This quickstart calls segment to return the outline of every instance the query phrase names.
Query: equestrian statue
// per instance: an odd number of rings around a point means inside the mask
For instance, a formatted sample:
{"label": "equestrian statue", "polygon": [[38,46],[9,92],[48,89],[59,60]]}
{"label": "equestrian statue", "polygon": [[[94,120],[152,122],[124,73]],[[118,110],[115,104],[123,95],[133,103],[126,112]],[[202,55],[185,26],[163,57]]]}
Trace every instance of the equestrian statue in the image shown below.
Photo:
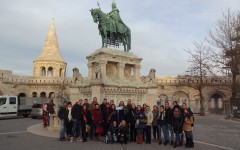
{"label": "equestrian statue", "polygon": [[124,47],[124,51],[128,51],[127,52],[131,49],[131,33],[130,28],[125,25],[120,16],[119,11],[117,7],[115,2],[113,0],[112,5],[112,10],[110,13],[106,13],[102,12],[100,8],[91,9],[90,11],[93,18],[94,23],[98,23],[98,26],[99,32],[102,38],[102,47],[107,47],[108,45],[116,47],[118,47],[121,45],[125,46]]}

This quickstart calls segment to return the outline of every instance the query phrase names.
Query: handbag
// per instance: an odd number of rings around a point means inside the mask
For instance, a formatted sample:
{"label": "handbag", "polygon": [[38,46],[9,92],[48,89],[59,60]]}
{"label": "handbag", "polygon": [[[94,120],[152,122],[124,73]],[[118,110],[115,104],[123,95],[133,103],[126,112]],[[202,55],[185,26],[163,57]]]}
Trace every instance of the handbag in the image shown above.
{"label": "handbag", "polygon": [[147,123],[147,117],[145,115],[144,117],[139,119],[139,124],[141,124],[146,125]]}
{"label": "handbag", "polygon": [[96,129],[96,133],[101,135],[102,133],[103,135],[103,127],[102,129],[101,125],[98,125]]}

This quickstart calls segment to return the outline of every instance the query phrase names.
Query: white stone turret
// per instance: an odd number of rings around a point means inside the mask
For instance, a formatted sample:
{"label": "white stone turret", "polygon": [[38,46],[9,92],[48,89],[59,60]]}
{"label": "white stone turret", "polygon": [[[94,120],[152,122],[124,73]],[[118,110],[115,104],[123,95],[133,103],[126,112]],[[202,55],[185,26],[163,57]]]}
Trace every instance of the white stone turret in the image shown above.
{"label": "white stone turret", "polygon": [[43,47],[42,51],[38,57],[34,60],[34,67],[33,76],[36,77],[61,77],[61,78],[65,77],[67,63],[65,62],[60,53],[60,51],[57,38],[54,22],[54,19],[52,19],[52,20],[48,34]]}

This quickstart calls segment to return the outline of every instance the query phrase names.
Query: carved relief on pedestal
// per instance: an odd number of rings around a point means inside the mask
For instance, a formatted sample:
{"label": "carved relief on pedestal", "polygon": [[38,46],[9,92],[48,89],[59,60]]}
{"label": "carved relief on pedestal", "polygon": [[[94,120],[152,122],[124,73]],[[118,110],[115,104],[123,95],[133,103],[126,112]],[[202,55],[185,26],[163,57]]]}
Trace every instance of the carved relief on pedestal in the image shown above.
{"label": "carved relief on pedestal", "polygon": [[109,77],[116,77],[117,75],[117,64],[112,62],[108,62],[106,66],[106,75]]}
{"label": "carved relief on pedestal", "polygon": [[125,65],[124,72],[124,77],[127,78],[131,78],[133,75],[133,66],[131,65]]}

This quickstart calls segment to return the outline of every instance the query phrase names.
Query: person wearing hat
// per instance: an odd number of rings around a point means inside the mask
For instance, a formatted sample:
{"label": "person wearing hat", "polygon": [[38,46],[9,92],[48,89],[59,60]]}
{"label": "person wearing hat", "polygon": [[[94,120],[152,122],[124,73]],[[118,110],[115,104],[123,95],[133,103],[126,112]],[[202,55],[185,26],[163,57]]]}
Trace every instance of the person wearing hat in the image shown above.
{"label": "person wearing hat", "polygon": [[60,141],[66,140],[65,139],[65,121],[67,118],[68,117],[67,112],[67,101],[64,101],[63,106],[61,106],[58,112],[58,116],[60,120]]}

